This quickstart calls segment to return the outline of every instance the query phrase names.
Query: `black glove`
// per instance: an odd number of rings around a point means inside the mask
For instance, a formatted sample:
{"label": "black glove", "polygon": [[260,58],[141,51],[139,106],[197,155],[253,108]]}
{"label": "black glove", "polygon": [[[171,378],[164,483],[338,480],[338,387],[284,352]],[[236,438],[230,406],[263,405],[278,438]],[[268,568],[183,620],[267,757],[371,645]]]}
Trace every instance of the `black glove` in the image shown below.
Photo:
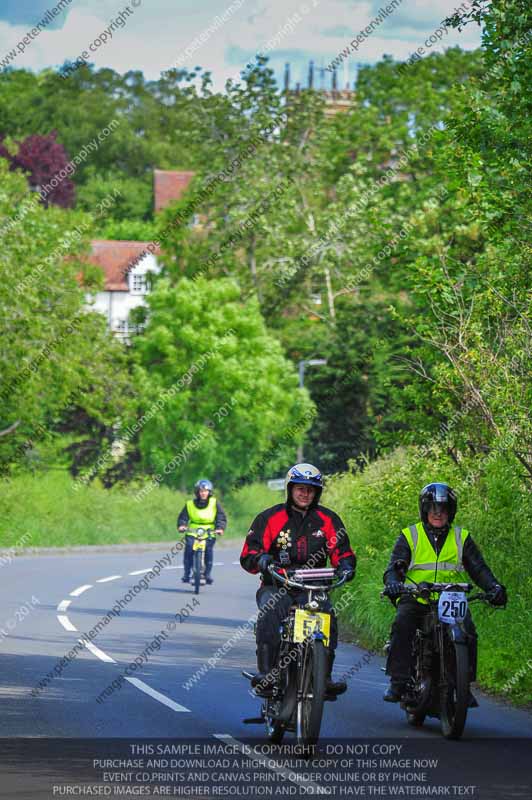
{"label": "black glove", "polygon": [[395,579],[393,579],[386,583],[385,589],[385,593],[392,601],[397,599],[401,596],[404,587],[404,583]]}
{"label": "black glove", "polygon": [[354,570],[350,567],[343,565],[341,565],[336,568],[335,573],[335,577],[339,580],[343,578],[345,582],[349,582],[353,579],[355,574]]}
{"label": "black glove", "polygon": [[264,553],[258,558],[257,562],[257,566],[260,572],[264,574],[268,573],[268,566],[274,562],[273,556],[269,554]]}
{"label": "black glove", "polygon": [[506,588],[502,585],[498,584],[494,584],[487,593],[490,604],[494,606],[506,606],[507,602],[507,595]]}

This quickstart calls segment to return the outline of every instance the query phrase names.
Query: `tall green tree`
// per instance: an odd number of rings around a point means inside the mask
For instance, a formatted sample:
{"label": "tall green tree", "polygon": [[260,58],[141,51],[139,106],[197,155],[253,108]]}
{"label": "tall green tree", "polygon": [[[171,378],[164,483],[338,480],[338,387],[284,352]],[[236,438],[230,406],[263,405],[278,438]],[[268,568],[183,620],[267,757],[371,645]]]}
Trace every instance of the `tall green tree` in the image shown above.
{"label": "tall green tree", "polygon": [[[200,280],[182,279],[175,287],[166,279],[159,282],[149,298],[150,312],[145,334],[135,341],[138,366],[136,379],[144,409],[161,409],[159,413],[150,414],[140,432],[140,445],[145,467],[163,483],[180,487],[194,481],[200,473],[210,474],[223,487],[236,480],[261,477],[265,465],[257,466],[266,452],[270,467],[285,463],[288,453],[294,458],[297,441],[308,426],[312,405],[306,393],[299,390],[295,371],[285,357],[279,344],[267,331],[256,300],[243,301],[237,284],[231,279]],[[300,432],[291,440],[285,438],[275,452],[269,452],[275,433],[294,427]]]}
{"label": "tall green tree", "polygon": [[34,443],[56,428],[67,411],[77,408],[107,427],[112,427],[131,401],[131,388],[124,349],[107,333],[105,317],[86,309],[85,293],[78,281],[78,274],[84,270],[86,282],[98,286],[98,277],[87,268],[85,259],[93,221],[85,215],[51,206],[45,209],[28,189],[25,178],[16,172],[9,172],[6,161],[0,158],[0,230],[2,234],[2,246],[0,250],[0,306],[2,313],[2,347],[0,351],[0,369],[2,406],[0,426],[0,466],[5,469],[18,460],[23,445],[30,440]]}

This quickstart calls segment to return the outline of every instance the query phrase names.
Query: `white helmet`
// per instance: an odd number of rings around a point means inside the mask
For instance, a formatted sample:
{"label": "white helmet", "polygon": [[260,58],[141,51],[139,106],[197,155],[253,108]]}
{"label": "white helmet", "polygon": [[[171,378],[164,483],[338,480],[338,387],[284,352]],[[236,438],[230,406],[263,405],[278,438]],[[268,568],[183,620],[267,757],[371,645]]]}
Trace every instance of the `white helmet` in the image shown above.
{"label": "white helmet", "polygon": [[294,484],[301,484],[313,486],[317,489],[314,501],[316,504],[319,500],[323,489],[323,478],[321,473],[314,465],[306,463],[300,463],[291,467],[288,471],[285,480],[286,498],[290,500],[290,486]]}

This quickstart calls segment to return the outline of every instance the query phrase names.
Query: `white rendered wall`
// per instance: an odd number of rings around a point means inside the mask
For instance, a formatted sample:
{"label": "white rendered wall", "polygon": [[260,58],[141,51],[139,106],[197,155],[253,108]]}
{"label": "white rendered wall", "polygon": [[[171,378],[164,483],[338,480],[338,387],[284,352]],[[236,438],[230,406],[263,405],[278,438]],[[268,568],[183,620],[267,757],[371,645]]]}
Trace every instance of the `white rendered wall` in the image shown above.
{"label": "white rendered wall", "polygon": [[145,289],[141,291],[133,291],[134,276],[145,276],[147,272],[160,273],[160,268],[154,255],[148,254],[128,273],[127,281],[130,288],[129,291],[102,291],[86,295],[86,299],[89,306],[94,310],[105,315],[109,329],[114,332],[121,338],[127,338],[127,322],[130,311],[137,307],[146,305],[145,296],[149,292]]}

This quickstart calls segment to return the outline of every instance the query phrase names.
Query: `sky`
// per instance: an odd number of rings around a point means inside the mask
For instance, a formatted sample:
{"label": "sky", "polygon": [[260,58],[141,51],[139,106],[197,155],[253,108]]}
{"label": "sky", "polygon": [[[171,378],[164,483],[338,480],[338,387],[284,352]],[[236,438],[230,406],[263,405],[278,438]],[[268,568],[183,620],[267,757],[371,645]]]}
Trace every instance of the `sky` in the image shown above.
{"label": "sky", "polygon": [[[358,64],[377,63],[386,53],[399,60],[405,60],[421,46],[427,54],[458,45],[464,49],[476,49],[480,43],[480,29],[472,23],[461,32],[445,30],[441,21],[461,3],[467,7],[467,0],[394,0],[396,7],[390,6],[391,0],[0,0],[0,62],[12,50],[18,51],[9,64],[34,70],[60,66],[66,60],[74,60],[85,51],[96,67],[110,67],[121,73],[140,69],[148,79],[157,79],[160,72],[175,66],[193,68],[198,66],[211,71],[215,87],[221,90],[228,77],[236,77],[257,52],[265,52],[280,82],[287,61],[291,66],[291,83],[306,83],[309,61],[313,60],[317,71],[316,85],[331,86],[331,72],[324,69],[383,10],[392,12],[380,15],[381,20],[369,36],[364,37],[338,70],[338,87],[354,82]],[[22,40],[37,22],[45,19],[52,20],[32,39]],[[107,41],[94,42],[107,30]],[[46,13],[52,9],[59,10],[57,17]]]}

